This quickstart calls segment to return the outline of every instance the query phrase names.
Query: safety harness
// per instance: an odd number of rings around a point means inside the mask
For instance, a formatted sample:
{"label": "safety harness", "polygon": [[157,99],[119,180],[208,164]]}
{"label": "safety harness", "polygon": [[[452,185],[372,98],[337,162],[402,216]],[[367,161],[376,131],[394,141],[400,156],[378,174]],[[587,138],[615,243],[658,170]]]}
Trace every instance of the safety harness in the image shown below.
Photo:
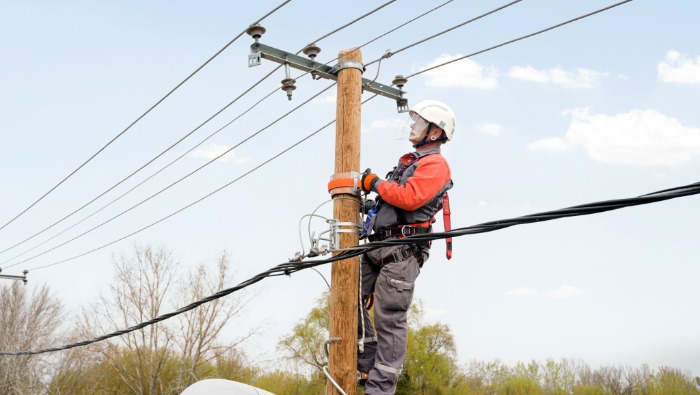
{"label": "safety harness", "polygon": [[[369,241],[380,241],[392,237],[401,238],[414,235],[430,233],[432,229],[432,225],[435,221],[435,216],[429,220],[421,223],[404,225],[393,228],[381,229],[368,236]],[[451,212],[448,193],[446,192],[443,199],[443,220],[445,233],[446,232],[451,230]],[[452,238],[449,237],[445,239],[446,241],[446,257],[449,261],[452,257]]]}

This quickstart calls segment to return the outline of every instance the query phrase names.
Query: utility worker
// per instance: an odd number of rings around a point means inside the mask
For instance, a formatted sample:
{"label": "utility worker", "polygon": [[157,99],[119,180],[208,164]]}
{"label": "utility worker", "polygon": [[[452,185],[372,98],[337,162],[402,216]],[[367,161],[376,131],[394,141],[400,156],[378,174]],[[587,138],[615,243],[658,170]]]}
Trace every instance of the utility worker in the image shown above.
{"label": "utility worker", "polygon": [[[446,160],[440,153],[440,146],[453,138],[455,127],[455,116],[453,111],[441,101],[427,100],[415,105],[409,112],[412,121],[409,139],[416,151],[402,156],[397,165],[383,180],[368,169],[363,173],[361,182],[364,192],[377,192],[376,202],[369,200],[365,207],[373,207],[375,211],[369,239],[373,241],[429,233],[436,213],[443,208],[443,199],[453,184],[450,169]],[[413,299],[414,283],[424,263],[428,258],[430,245],[427,241],[414,244],[379,248],[364,254],[361,259],[362,298],[366,306],[360,306],[360,315],[358,325],[358,341],[364,344],[364,351],[358,354],[358,384],[365,387],[365,395],[395,394],[400,369],[406,354],[408,329],[407,312]],[[366,307],[375,296],[374,317],[376,333],[371,324]]]}

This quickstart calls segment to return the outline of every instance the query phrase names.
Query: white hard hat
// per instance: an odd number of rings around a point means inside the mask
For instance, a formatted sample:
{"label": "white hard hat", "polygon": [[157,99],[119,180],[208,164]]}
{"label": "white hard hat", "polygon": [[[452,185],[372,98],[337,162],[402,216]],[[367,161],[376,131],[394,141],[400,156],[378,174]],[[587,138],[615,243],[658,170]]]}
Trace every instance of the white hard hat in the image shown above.
{"label": "white hard hat", "polygon": [[452,140],[456,126],[456,120],[455,115],[452,109],[444,103],[436,100],[424,100],[413,106],[410,110],[410,114],[417,114],[429,122],[434,124],[445,131],[445,133],[447,140]]}

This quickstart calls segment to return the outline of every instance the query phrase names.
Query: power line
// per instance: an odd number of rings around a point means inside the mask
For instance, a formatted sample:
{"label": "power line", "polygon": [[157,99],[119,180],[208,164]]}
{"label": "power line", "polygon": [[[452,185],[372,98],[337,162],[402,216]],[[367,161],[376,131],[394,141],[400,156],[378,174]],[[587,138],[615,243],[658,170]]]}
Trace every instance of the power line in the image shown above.
{"label": "power line", "polygon": [[247,172],[204,196],[174,212],[154,222],[118,239],[78,255],[60,261],[45,265],[32,268],[31,270],[37,270],[53,266],[76,259],[107,247],[141,232],[158,224],[196,204],[197,204],[215,194],[264,166],[307,140],[320,132],[324,129],[333,124],[336,120],[333,120],[307,136],[303,139],[274,156]]}
{"label": "power line", "polygon": [[[460,228],[445,232],[411,236],[400,239],[393,239],[356,246],[354,250],[344,251],[330,258],[319,260],[304,261],[297,263],[283,263],[240,283],[233,287],[222,290],[214,294],[196,301],[173,312],[165,314],[122,330],[117,331],[88,340],[63,346],[38,350],[32,350],[11,352],[3,351],[0,355],[33,355],[69,349],[84,346],[128,333],[168,319],[193,309],[201,305],[228,295],[258,282],[268,277],[283,275],[289,275],[298,271],[359,255],[371,250],[387,246],[414,244],[419,242],[493,231],[516,225],[526,224],[576,216],[588,215],[628,207],[652,203],[700,193],[700,182],[688,185],[655,192],[637,197],[611,200],[585,204],[562,209],[491,222]],[[332,122],[323,127],[329,126]]]}
{"label": "power line", "polygon": [[[232,120],[202,140],[197,144],[166,165],[119,196],[74,224],[40,243],[30,248],[19,254],[0,263],[0,266],[17,258],[43,245],[61,235],[95,215],[124,197],[136,189],[150,180],[200,146],[209,139],[227,127],[275,93],[279,90],[276,88],[236,117]],[[79,209],[49,227],[17,244],[5,250],[6,251],[19,245],[45,231],[79,211]],[[95,201],[98,198],[94,198],[90,203]],[[87,207],[88,203],[81,208]],[[14,264],[7,267],[11,267],[17,264]],[[265,78],[270,75],[268,74]],[[110,190],[114,188],[113,186]]]}
{"label": "power line", "polygon": [[[297,142],[249,171],[193,202],[170,214],[154,222],[118,239],[78,255],[60,261],[45,265],[32,268],[31,270],[36,270],[57,265],[61,263],[67,262],[89,254],[107,247],[143,231],[177,214],[217,193],[254,172],[306,141],[334,123],[334,119]],[[376,94],[363,101],[363,104],[375,98]],[[17,263],[11,266],[19,264]]]}
{"label": "power line", "polygon": [[[130,178],[198,130],[246,94],[265,80],[282,67],[281,65],[274,69],[221,109],[179,140],[135,171],[99,195],[64,217],[32,235],[0,252],[2,254],[19,246],[52,228],[77,213],[103,196]],[[142,185],[181,159],[215,135],[230,125],[276,92],[277,88],[219,129],[212,133],[187,151],[118,197],[72,225],[51,237],[17,255],[3,261],[0,265],[7,263],[43,245],[95,215]],[[431,13],[454,0],[449,0],[411,19],[359,46],[357,50]],[[373,10],[318,38],[313,42],[318,42],[327,37],[378,11],[395,0],[392,0]],[[294,79],[299,79],[309,73],[305,72]],[[297,51],[298,55],[304,49]],[[338,57],[326,63],[327,65]]]}
{"label": "power line", "polygon": [[[421,44],[434,38],[438,37],[451,31],[485,17],[492,14],[518,3],[523,0],[516,0],[492,10],[447,29],[433,35],[420,40],[391,53],[390,51],[390,56],[392,56],[417,45]],[[372,61],[366,65],[371,65],[379,60]]]}
{"label": "power line", "polygon": [[589,13],[558,24],[538,31],[491,47],[489,48],[466,55],[451,60],[425,69],[407,76],[406,78],[410,78],[415,76],[458,61],[498,48],[512,43],[526,39],[560,27],[568,24],[608,10],[632,1],[634,0],[625,0]]}
{"label": "power line", "polygon": [[[392,3],[397,0],[390,0],[376,8],[359,17],[354,20],[349,22],[342,26],[328,33],[311,42],[316,42],[328,37],[333,34],[350,26],[360,20],[368,16],[373,14],[378,11]],[[299,54],[300,51],[296,53]]]}
{"label": "power line", "polygon": [[39,231],[19,242],[1,251],[0,254],[4,253],[28,241],[50,229],[82,210],[123,183],[152,163],[190,136],[209,122],[261,83],[268,77],[278,69],[275,69],[259,80],[246,90],[188,133],[137,169],[127,176],[103,192],[69,214],[58,220],[52,224]]}
{"label": "power line", "polygon": [[337,84],[333,83],[320,91],[308,99],[276,119],[256,132],[241,141],[201,166],[145,199],[134,205],[96,226],[60,244],[31,257],[7,266],[9,268],[36,258],[63,246],[101,227],[128,212],[152,199],[182,181],[191,176],[232,151],[241,145],[275,124],[323,93]]}
{"label": "power line", "polygon": [[[475,53],[470,55],[464,56],[466,57],[471,56],[491,50],[526,38],[539,34],[545,31],[551,30],[557,27],[559,27],[577,20],[590,16],[625,3],[632,1],[633,0],[627,0],[611,6],[606,7],[597,11],[575,18],[566,22],[559,24],[547,29],[542,30],[538,32],[521,37],[486,49]],[[449,31],[453,30],[457,27],[462,26],[470,22],[481,18],[516,3],[522,0],[517,0],[493,10],[480,16],[471,19],[435,35],[434,35],[403,48],[397,52],[397,53],[407,48],[423,43],[429,39],[436,37]],[[443,4],[421,15],[422,16],[439,8],[440,8]],[[429,70],[429,68],[420,72],[412,74],[408,78]],[[10,267],[28,261],[26,260],[14,264],[9,266]],[[399,26],[403,26],[409,22],[407,22]],[[412,19],[410,22],[416,20],[417,18]],[[432,68],[440,67],[442,65],[439,65]],[[37,257],[36,255],[29,260]],[[455,61],[460,59],[458,59],[451,61]],[[395,28],[391,31],[396,30]],[[446,64],[452,62],[447,62]],[[306,74],[305,72],[302,76]],[[108,223],[111,219],[107,221]],[[49,251],[45,251],[45,253]]]}
{"label": "power line", "polygon": [[[59,220],[19,242],[1,251],[0,254],[4,253],[28,241],[50,229],[77,213],[114,189],[129,179],[162,156],[208,123],[240,99],[282,67],[281,65],[275,68],[199,125],[146,163],[118,182],[91,200]],[[227,127],[240,117],[248,112],[277,91],[276,89],[242,113],[233,120],[217,130],[185,153],[125,193],[82,220],[32,248],[1,263],[2,264],[15,259],[57,237],[123,197],[159,173],[179,160],[194,149],[219,132]],[[375,13],[396,0],[391,0],[318,38],[313,42],[318,42]],[[302,52],[303,48],[296,53],[298,54]],[[306,73],[296,78],[302,78]]]}
{"label": "power line", "polygon": [[[177,85],[123,130],[114,137],[95,153],[42,196],[6,223],[0,227],[0,230],[2,230],[33,207],[61,185],[67,180],[81,169],[104,150],[143,118],[168,97],[178,89],[191,78],[245,33],[246,30],[243,31],[235,37]],[[286,0],[259,19],[253,24],[258,23],[274,13],[291,0]]]}

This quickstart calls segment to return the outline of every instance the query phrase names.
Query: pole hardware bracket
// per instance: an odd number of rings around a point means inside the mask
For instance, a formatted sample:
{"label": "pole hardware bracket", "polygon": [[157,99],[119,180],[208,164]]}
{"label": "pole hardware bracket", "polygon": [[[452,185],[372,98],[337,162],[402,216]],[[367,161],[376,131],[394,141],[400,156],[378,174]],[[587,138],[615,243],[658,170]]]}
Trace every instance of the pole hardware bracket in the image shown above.
{"label": "pole hardware bracket", "polygon": [[[22,275],[6,275],[0,274],[0,279],[5,279],[12,280],[21,281],[26,285],[28,281],[27,278],[28,270],[24,270]],[[2,269],[0,269],[1,273]]]}
{"label": "pole hardware bracket", "polygon": [[326,221],[329,225],[329,230],[322,233],[323,234],[328,233],[329,237],[328,238],[324,238],[319,235],[319,240],[324,240],[329,242],[328,251],[335,252],[340,250],[339,244],[340,240],[339,233],[352,233],[356,234],[361,235],[362,225],[358,223],[346,222],[341,222],[336,219],[330,219]]}
{"label": "pole hardware bracket", "polygon": [[[260,65],[263,58],[300,70],[311,73],[314,79],[320,79],[322,78],[337,81],[337,73],[341,70],[347,68],[355,68],[363,71],[364,67],[360,62],[352,61],[342,61],[332,67],[314,60],[320,49],[313,44],[311,44],[305,48],[306,52],[311,59],[268,46],[259,42],[260,31],[256,30],[252,27],[247,30],[251,30],[253,34],[249,33],[254,37],[257,35],[256,41],[251,46],[251,51],[248,57],[248,66],[252,67]],[[362,78],[362,85],[364,90],[382,96],[395,100],[401,104],[397,106],[400,112],[404,112],[408,110],[407,101],[404,97],[405,92],[398,88],[364,78]]]}
{"label": "pole hardware bracket", "polygon": [[357,172],[345,172],[343,173],[337,173],[332,175],[328,185],[328,191],[331,195],[333,197],[338,194],[350,194],[356,196],[360,196],[361,188],[360,189],[361,174]]}
{"label": "pole hardware bracket", "polygon": [[365,70],[364,65],[360,62],[352,60],[346,60],[338,63],[330,69],[330,73],[337,76],[338,72],[341,70],[349,68],[354,68],[360,70],[363,74]]}
{"label": "pole hardware bracket", "polygon": [[[409,80],[402,75],[397,75],[392,81],[392,85],[398,87],[401,92],[403,92],[402,88]],[[397,111],[400,113],[409,112],[408,104],[408,100],[402,97],[397,100]]]}

